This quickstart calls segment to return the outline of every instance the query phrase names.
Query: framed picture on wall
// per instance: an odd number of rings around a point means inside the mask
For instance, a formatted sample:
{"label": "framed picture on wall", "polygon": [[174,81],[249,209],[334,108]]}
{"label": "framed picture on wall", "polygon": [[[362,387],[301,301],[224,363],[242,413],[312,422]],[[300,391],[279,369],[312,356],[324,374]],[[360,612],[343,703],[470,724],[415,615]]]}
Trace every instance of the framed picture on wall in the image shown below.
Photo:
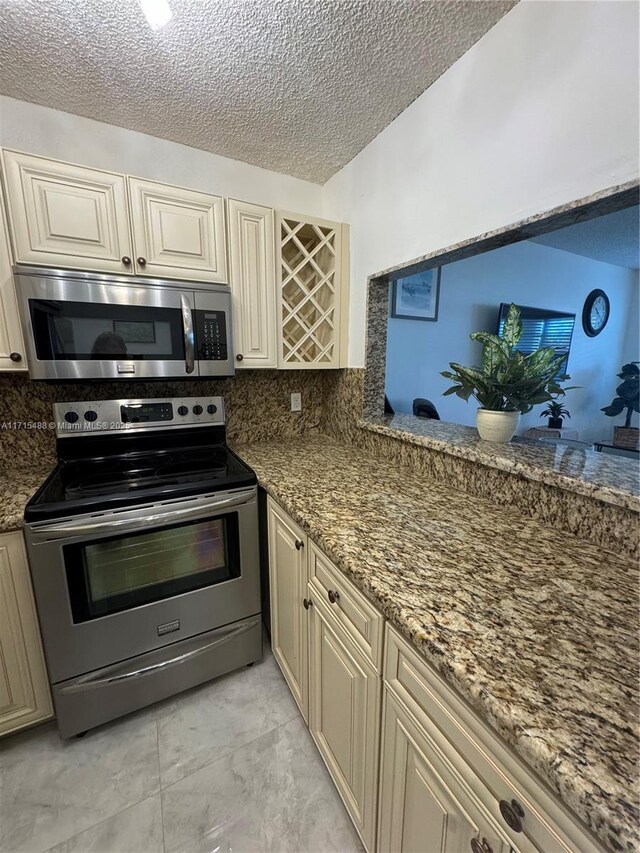
{"label": "framed picture on wall", "polygon": [[433,321],[437,321],[438,315],[441,268],[439,267],[397,279],[392,282],[391,309],[391,316],[395,318]]}

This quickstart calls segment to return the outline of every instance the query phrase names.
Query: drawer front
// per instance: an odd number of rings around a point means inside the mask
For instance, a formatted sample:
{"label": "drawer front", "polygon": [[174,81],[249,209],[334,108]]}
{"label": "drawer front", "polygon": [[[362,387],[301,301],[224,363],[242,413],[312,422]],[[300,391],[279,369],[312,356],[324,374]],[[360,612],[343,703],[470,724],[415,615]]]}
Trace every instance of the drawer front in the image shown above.
{"label": "drawer front", "polygon": [[310,582],[313,589],[330,607],[331,614],[375,667],[377,672],[381,672],[384,619],[382,615],[363,595],[344,574],[331,563],[328,559],[311,541],[309,547],[309,561]]}
{"label": "drawer front", "polygon": [[[543,853],[569,853],[593,853],[604,850],[579,822],[534,776],[513,753],[468,707],[396,630],[388,625],[384,670],[385,685],[403,702],[475,791],[489,812],[502,827],[515,850],[537,850]],[[510,828],[501,811],[501,803],[516,811],[522,810],[520,832]]]}

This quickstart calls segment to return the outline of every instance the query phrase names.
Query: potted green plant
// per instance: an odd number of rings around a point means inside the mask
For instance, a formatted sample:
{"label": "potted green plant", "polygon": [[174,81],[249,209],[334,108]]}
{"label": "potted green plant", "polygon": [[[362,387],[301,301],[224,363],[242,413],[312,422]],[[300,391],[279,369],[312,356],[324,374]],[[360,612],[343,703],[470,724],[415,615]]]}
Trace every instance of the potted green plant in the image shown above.
{"label": "potted green plant", "polygon": [[540,413],[540,417],[548,417],[548,427],[551,429],[562,429],[564,417],[570,418],[571,417],[570,413],[562,403],[556,400],[553,400],[548,403],[546,408]]}
{"label": "potted green plant", "polygon": [[624,426],[614,426],[614,445],[631,449],[637,449],[640,435],[640,429],[631,427],[633,411],[639,412],[640,372],[638,366],[639,362],[630,362],[622,366],[621,371],[617,376],[623,381],[616,387],[616,395],[611,404],[601,409],[608,417],[615,417],[625,412],[625,421]]}
{"label": "potted green plant", "polygon": [[453,385],[444,392],[445,396],[454,394],[467,401],[473,396],[480,405],[476,418],[477,429],[482,439],[497,442],[507,442],[511,440],[518,426],[520,415],[529,412],[535,405],[552,401],[556,397],[563,396],[568,388],[563,388],[560,383],[570,378],[567,374],[558,375],[566,356],[557,353],[551,348],[541,348],[526,356],[516,349],[523,332],[520,311],[516,305],[510,304],[501,337],[484,331],[471,333],[471,339],[482,344],[482,366],[465,367],[457,363],[450,363],[451,371],[443,371],[441,375],[453,381]]}

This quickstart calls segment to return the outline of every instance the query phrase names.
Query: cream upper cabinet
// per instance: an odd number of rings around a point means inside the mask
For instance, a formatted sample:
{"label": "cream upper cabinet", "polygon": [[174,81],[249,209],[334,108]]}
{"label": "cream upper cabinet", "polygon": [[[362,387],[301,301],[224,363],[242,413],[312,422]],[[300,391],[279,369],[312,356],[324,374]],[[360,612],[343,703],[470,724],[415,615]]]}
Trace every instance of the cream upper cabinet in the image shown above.
{"label": "cream upper cabinet", "polygon": [[27,367],[24,345],[18,311],[15,289],[12,273],[12,260],[4,213],[3,201],[0,194],[0,371],[12,371],[21,370],[26,371]]}
{"label": "cream upper cabinet", "polygon": [[347,809],[368,850],[375,849],[381,682],[379,675],[358,647],[337,621],[330,604],[326,604],[310,584],[309,589],[310,610],[309,729],[340,793]]}
{"label": "cream upper cabinet", "polygon": [[137,274],[159,277],[227,283],[224,213],[223,197],[132,177],[128,179],[136,270]]}
{"label": "cream upper cabinet", "polygon": [[308,721],[308,622],[306,604],[307,582],[306,537],[299,527],[269,498],[268,505],[269,571],[271,607],[271,637],[274,656],[279,665],[304,718]]}
{"label": "cream upper cabinet", "polygon": [[241,368],[277,368],[277,356],[276,299],[274,249],[274,211],[269,208],[229,198],[228,204],[229,253],[230,263],[230,282],[232,290],[236,367]]}
{"label": "cream upper cabinet", "polygon": [[348,227],[339,223],[287,213],[277,212],[276,229],[279,332],[279,367],[294,369],[313,368],[337,368],[346,365],[346,332],[348,289]]}
{"label": "cream upper cabinet", "polygon": [[3,156],[9,218],[16,263],[88,269],[116,273],[132,273],[132,251],[128,219],[125,176],[17,152],[5,150]]}
{"label": "cream upper cabinet", "polygon": [[25,549],[21,532],[0,534],[0,735],[15,731],[52,716],[52,708],[48,682]]}
{"label": "cream upper cabinet", "polygon": [[346,224],[280,211],[252,203],[223,198],[207,193],[4,149],[2,156],[8,213],[8,227],[15,263],[180,280],[232,284],[236,366],[248,368],[317,369],[348,366],[349,229]]}

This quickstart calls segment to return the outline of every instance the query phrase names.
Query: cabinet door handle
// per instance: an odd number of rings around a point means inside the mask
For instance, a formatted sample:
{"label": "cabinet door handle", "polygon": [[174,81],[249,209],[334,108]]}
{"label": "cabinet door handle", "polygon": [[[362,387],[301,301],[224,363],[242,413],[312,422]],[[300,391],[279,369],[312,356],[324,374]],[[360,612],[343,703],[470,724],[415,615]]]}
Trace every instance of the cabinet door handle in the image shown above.
{"label": "cabinet door handle", "polygon": [[510,803],[505,800],[501,800],[499,804],[499,808],[502,816],[506,823],[514,832],[519,833],[523,830],[522,818],[524,818],[524,811],[521,805],[513,798]]}
{"label": "cabinet door handle", "polygon": [[139,266],[144,267],[146,264],[147,263],[145,258],[143,257],[139,257],[136,259]]}
{"label": "cabinet door handle", "polygon": [[311,600],[304,598],[303,601],[303,605],[306,611],[307,610],[313,606],[313,602]]}
{"label": "cabinet door handle", "polygon": [[330,590],[328,590],[328,597],[330,604],[334,604],[338,602],[340,597],[338,591]]}
{"label": "cabinet door handle", "polygon": [[481,843],[477,838],[472,838],[471,843],[471,847],[472,853],[493,853],[493,850],[486,838],[483,838]]}
{"label": "cabinet door handle", "polygon": [[304,543],[302,540],[296,539],[295,542],[295,546],[298,551],[299,551],[304,547]]}
{"label": "cabinet door handle", "polygon": [[126,266],[130,266],[132,262],[130,257],[128,256],[123,256],[121,259],[122,263]]}
{"label": "cabinet door handle", "polygon": [[11,361],[16,362],[16,363],[22,361],[22,356],[20,353],[16,352],[11,352],[9,357]]}
{"label": "cabinet door handle", "polygon": [[239,362],[243,361],[243,354],[239,353],[236,356],[236,360]]}

